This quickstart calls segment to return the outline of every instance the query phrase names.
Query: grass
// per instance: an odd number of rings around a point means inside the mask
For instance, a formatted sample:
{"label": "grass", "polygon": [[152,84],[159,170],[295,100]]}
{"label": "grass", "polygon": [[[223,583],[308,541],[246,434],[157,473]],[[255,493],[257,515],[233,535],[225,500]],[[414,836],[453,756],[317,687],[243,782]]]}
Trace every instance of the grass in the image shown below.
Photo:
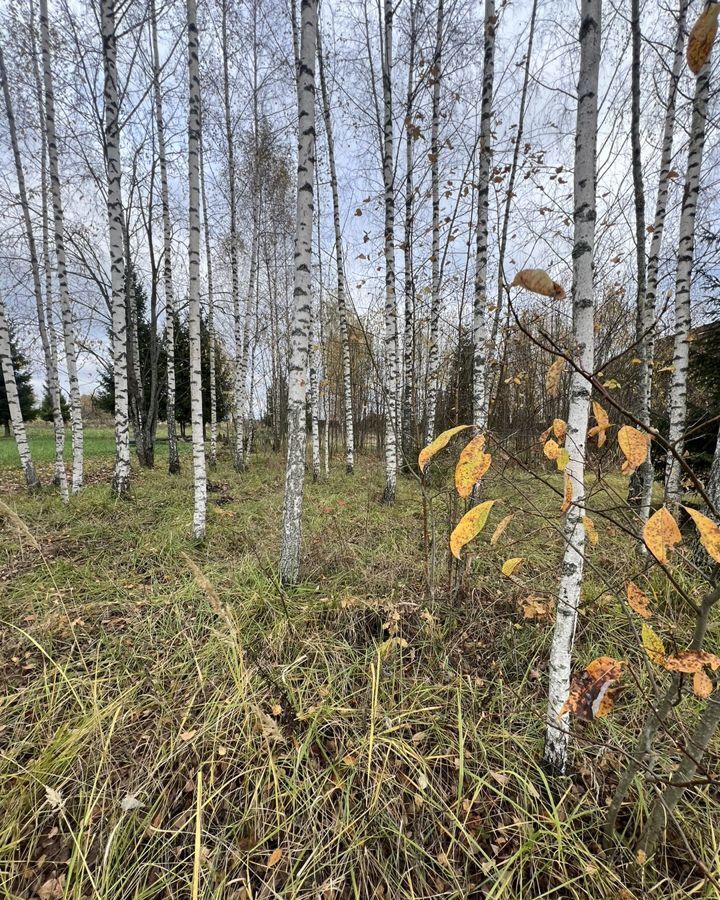
{"label": "grass", "polygon": [[[0,540],[3,704],[0,725],[0,897],[163,898],[509,898],[675,898],[716,896],[684,848],[686,839],[716,879],[720,821],[715,794],[701,787],[687,798],[655,869],[634,877],[631,851],[621,844],[609,854],[598,847],[604,807],[645,712],[648,684],[632,629],[612,591],[642,569],[621,531],[607,522],[625,485],[617,477],[592,487],[593,514],[601,542],[591,551],[578,642],[580,664],[604,653],[630,660],[635,676],[612,717],[575,728],[574,774],[550,785],[540,765],[550,623],[525,621],[519,605],[526,596],[555,593],[560,552],[558,477],[544,488],[528,475],[496,465],[485,491],[499,500],[487,532],[510,510],[517,514],[495,548],[481,536],[460,591],[447,592],[446,525],[459,511],[441,474],[429,486],[437,541],[434,598],[426,596],[423,571],[421,507],[417,485],[401,478],[397,503],[391,509],[378,504],[383,475],[377,460],[361,460],[353,478],[335,461],[331,480],[306,487],[302,586],[285,592],[275,578],[283,479],[283,459],[262,451],[244,475],[235,475],[224,447],[210,487],[208,539],[200,546],[190,538],[192,497],[189,467],[173,479],[163,469],[134,472],[132,500],[114,501],[104,480],[111,457],[90,458],[91,485],[64,509],[50,487],[31,497],[12,489],[18,477],[3,471],[5,514]],[[690,623],[658,579],[658,632],[684,634]],[[652,787],[640,783],[632,799],[639,818],[625,817],[628,846],[652,798]],[[513,580],[498,573],[510,555],[526,558]],[[697,701],[685,699],[680,733],[697,713]],[[88,446],[108,441],[108,432],[88,437]],[[45,438],[32,431],[33,448],[40,448]]]}

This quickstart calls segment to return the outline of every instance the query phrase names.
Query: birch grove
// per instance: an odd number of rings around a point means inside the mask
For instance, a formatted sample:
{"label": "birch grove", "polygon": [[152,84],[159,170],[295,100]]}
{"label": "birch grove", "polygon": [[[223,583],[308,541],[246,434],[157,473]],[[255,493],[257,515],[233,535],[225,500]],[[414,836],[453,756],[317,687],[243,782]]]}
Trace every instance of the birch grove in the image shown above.
{"label": "birch grove", "polygon": [[[608,898],[709,896],[718,884],[713,835],[718,832],[720,536],[720,238],[717,209],[720,2],[547,4],[534,0],[346,0],[204,0],[100,0],[91,11],[61,0],[0,0],[0,207],[0,604],[5,692],[0,778],[14,785],[0,829],[0,860],[9,896],[207,896]],[[142,853],[126,852],[141,833]]]}

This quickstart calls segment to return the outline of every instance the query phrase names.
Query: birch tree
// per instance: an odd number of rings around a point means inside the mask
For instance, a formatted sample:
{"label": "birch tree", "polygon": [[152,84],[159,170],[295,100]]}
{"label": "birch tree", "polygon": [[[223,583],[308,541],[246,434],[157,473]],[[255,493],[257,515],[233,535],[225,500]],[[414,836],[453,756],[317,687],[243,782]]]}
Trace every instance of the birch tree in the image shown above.
{"label": "birch tree", "polygon": [[282,526],[282,538],[280,558],[280,576],[284,584],[293,584],[298,581],[300,569],[301,525],[306,447],[306,416],[307,373],[312,310],[311,283],[315,149],[315,72],[317,21],[317,0],[301,0],[300,45],[297,73],[298,146],[297,199],[296,214],[294,299],[288,381],[288,444]]}
{"label": "birch tree", "polygon": [[0,294],[0,366],[2,371],[7,403],[15,441],[28,490],[32,491],[38,488],[40,484],[33,461],[28,441],[22,413],[12,358],[12,351],[9,330],[5,312],[4,300]]}
{"label": "birch tree", "polygon": [[573,274],[572,296],[574,345],[569,407],[566,440],[569,458],[565,471],[566,495],[571,501],[566,513],[563,536],[565,545],[555,625],[549,663],[549,697],[544,762],[553,773],[564,774],[567,764],[568,742],[568,715],[558,716],[569,692],[572,656],[584,566],[585,529],[583,523],[585,494],[584,483],[585,453],[590,397],[589,375],[594,369],[594,325],[593,260],[596,214],[596,154],[599,70],[601,41],[601,0],[581,0],[580,63],[575,142]]}
{"label": "birch tree", "polygon": [[69,384],[73,457],[72,482],[73,493],[79,491],[83,484],[84,451],[83,446],[83,426],[77,365],[77,356],[74,319],[68,284],[65,244],[64,212],[60,180],[56,128],[51,46],[47,0],[40,0],[40,17],[41,49],[43,65],[44,99],[44,115],[43,123],[48,153],[48,163],[53,212],[53,222],[57,278],[60,298],[65,358]]}
{"label": "birch tree", "polygon": [[209,347],[209,374],[210,414],[210,444],[209,463],[211,467],[215,467],[217,460],[217,394],[215,312],[213,274],[209,219],[205,183],[204,156],[204,144],[201,117],[200,130],[200,154],[199,158],[200,174],[200,184],[203,213],[204,239],[205,243],[208,301],[208,318],[207,322]]}
{"label": "birch tree", "polygon": [[[40,271],[40,265],[33,227],[24,171],[17,134],[14,112],[2,47],[0,45],[0,77],[5,105],[10,141],[14,160],[19,199],[23,217],[23,223],[29,252],[37,319],[43,352],[48,390],[53,414],[55,461],[55,480],[59,487],[63,503],[68,501],[68,489],[63,457],[65,432],[60,401],[57,361],[45,317]],[[43,144],[41,177],[43,190],[44,234],[47,233],[47,214],[45,180],[45,148]],[[34,7],[31,28],[34,36]],[[33,51],[33,60],[36,69],[35,55]],[[50,300],[52,295],[50,287]]]}
{"label": "birch tree", "polygon": [[384,196],[385,307],[384,312],[385,378],[385,469],[386,481],[382,499],[386,504],[395,502],[397,476],[397,437],[396,432],[397,382],[397,306],[395,288],[395,248],[394,225],[395,208],[393,110],[392,101],[393,45],[393,27],[394,9],[392,0],[384,0],[382,70],[383,108],[382,157]]}
{"label": "birch tree", "polygon": [[199,540],[204,538],[206,527],[206,505],[207,489],[204,444],[201,355],[201,318],[199,288],[200,244],[200,196],[199,161],[200,139],[200,103],[199,47],[196,14],[196,0],[187,0],[188,58],[189,86],[188,141],[189,217],[189,249],[188,322],[190,349],[190,378],[194,501],[193,522],[193,537]]}
{"label": "birch tree", "polygon": [[[642,301],[638,325],[638,355],[640,362],[638,369],[638,417],[644,426],[649,427],[653,373],[653,361],[656,331],[657,290],[660,259],[668,199],[673,152],[674,125],[679,82],[682,67],[685,25],[690,0],[681,0],[678,10],[672,69],[670,73],[663,129],[659,177],[651,241],[647,261],[644,296],[638,290],[638,299]],[[638,471],[639,489],[631,483],[631,495],[639,495],[638,510],[641,527],[648,519],[650,512],[654,474],[652,459],[650,455]]]}
{"label": "birch tree", "polygon": [[[708,59],[696,79],[687,163],[679,229],[678,257],[675,284],[675,324],[669,418],[669,441],[678,455],[683,453],[687,411],[687,385],[691,320],[691,286],[695,240],[695,225],[706,129],[710,74],[710,62]],[[667,459],[665,489],[667,502],[676,506],[682,499],[681,470],[680,463],[674,454],[669,453]]]}
{"label": "birch tree", "polygon": [[494,78],[495,33],[497,20],[494,0],[485,0],[484,34],[485,38],[478,171],[476,248],[473,312],[473,416],[475,427],[482,433],[487,427],[488,391],[487,350],[488,337],[487,304],[488,226],[489,200],[489,187],[492,133],[492,110]]}
{"label": "birch tree", "polygon": [[[431,274],[431,293],[430,334],[428,356],[429,379],[427,401],[427,417],[425,443],[429,444],[433,439],[435,428],[436,401],[438,386],[438,336],[441,304],[440,289],[440,212],[439,167],[440,143],[439,139],[444,6],[443,0],[439,0],[437,12],[435,47],[430,76],[432,80],[432,109],[430,158],[431,168],[432,222]],[[492,102],[492,83],[490,89],[490,107]],[[489,166],[489,145],[487,151]]]}
{"label": "birch tree", "polygon": [[354,470],[354,423],[352,397],[350,347],[345,292],[344,254],[341,227],[339,194],[331,111],[329,95],[326,80],[320,27],[318,27],[317,42],[318,62],[323,116],[327,145],[333,207],[334,247],[337,279],[336,286],[342,374],[346,472],[351,475]]}
{"label": "birch tree", "polygon": [[175,413],[176,380],[175,375],[175,307],[172,268],[172,236],[170,218],[169,197],[164,120],[160,76],[160,65],[155,0],[150,0],[150,15],[153,61],[153,88],[159,162],[163,232],[163,280],[165,300],[165,311],[167,386],[166,414],[168,437],[168,469],[170,474],[177,474],[180,470]]}
{"label": "birch tree", "polygon": [[130,459],[128,417],[128,384],[127,325],[123,214],[121,188],[121,165],[119,139],[119,117],[117,83],[115,19],[114,0],[101,0],[101,21],[103,46],[105,122],[104,146],[107,176],[107,206],[111,271],[112,307],[112,326],[111,330],[115,408],[115,433],[116,455],[112,489],[117,496],[127,495],[130,485]]}

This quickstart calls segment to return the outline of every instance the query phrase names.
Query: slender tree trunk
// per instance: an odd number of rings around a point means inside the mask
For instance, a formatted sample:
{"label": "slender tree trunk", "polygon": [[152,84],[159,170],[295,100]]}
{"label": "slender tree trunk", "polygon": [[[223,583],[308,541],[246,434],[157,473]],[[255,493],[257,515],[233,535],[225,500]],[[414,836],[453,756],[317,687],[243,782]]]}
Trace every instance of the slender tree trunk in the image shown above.
{"label": "slender tree trunk", "polygon": [[574,359],[578,368],[572,373],[566,442],[570,458],[565,471],[566,483],[572,490],[571,502],[566,514],[564,532],[565,548],[554,632],[549,664],[549,697],[544,762],[553,773],[562,774],[566,771],[568,750],[568,715],[558,715],[569,694],[572,656],[583,575],[585,532],[583,521],[585,497],[584,480],[586,435],[591,391],[587,375],[594,371],[594,352],[593,260],[596,212],[596,157],[598,90],[601,38],[601,0],[581,0],[580,65],[575,146],[574,197],[573,298]]}
{"label": "slender tree trunk", "polygon": [[126,366],[129,419],[132,423],[137,458],[141,466],[148,467],[148,458],[146,453],[144,420],[142,380],[140,361],[138,330],[137,301],[131,263],[129,214],[123,223],[124,283],[124,295],[126,326],[126,348],[127,362]]}
{"label": "slender tree trunk", "polygon": [[397,377],[397,308],[395,288],[395,247],[394,228],[395,206],[392,91],[393,53],[393,27],[394,9],[392,0],[384,0],[384,42],[382,62],[383,106],[383,150],[382,154],[385,216],[384,227],[385,281],[385,328],[384,332],[385,354],[385,459],[386,483],[382,499],[386,504],[395,502],[397,475],[396,405]]}
{"label": "slender tree trunk", "polygon": [[[37,317],[44,357],[48,390],[52,407],[55,436],[55,479],[60,489],[63,502],[68,502],[68,490],[63,458],[64,442],[64,426],[60,401],[56,355],[53,351],[45,318],[40,273],[40,264],[31,219],[25,179],[16,128],[14,114],[2,49],[0,46],[0,77],[7,115],[9,133],[13,154],[24,225],[29,250]],[[45,145],[43,140],[41,170],[45,235],[47,231],[46,161]],[[38,89],[38,99],[42,106],[42,101],[35,49],[34,32],[34,4],[31,8],[31,25],[33,65]]]}
{"label": "slender tree trunk", "polygon": [[285,585],[298,582],[300,570],[301,527],[306,441],[305,411],[312,300],[311,295],[312,242],[315,148],[315,68],[317,25],[317,0],[301,0],[301,33],[297,85],[298,125],[298,166],[295,256],[294,302],[288,382],[288,448],[283,513],[280,576]]}
{"label": "slender tree trunk", "polygon": [[335,256],[337,275],[337,297],[342,373],[342,382],[346,460],[346,472],[351,475],[354,470],[354,427],[352,395],[350,346],[345,294],[344,255],[342,240],[338,184],[330,104],[325,75],[320,29],[318,28],[317,46],[323,117],[327,141],[333,209],[333,216],[335,243]]}
{"label": "slender tree trunk", "polygon": [[[663,132],[659,179],[652,235],[647,262],[644,298],[638,326],[638,356],[641,360],[638,370],[638,417],[645,426],[650,426],[650,418],[654,349],[656,333],[656,315],[658,274],[670,182],[669,174],[672,164],[675,115],[679,81],[682,69],[685,28],[689,0],[680,0],[672,69],[669,81]],[[639,529],[649,519],[655,470],[649,453],[648,458],[631,479],[631,494],[639,495]]]}
{"label": "slender tree trunk", "polygon": [[163,231],[163,278],[165,298],[166,355],[167,359],[167,394],[168,468],[170,474],[177,474],[180,470],[175,412],[175,397],[176,389],[175,366],[175,305],[172,272],[172,247],[164,120],[160,79],[160,67],[155,0],[150,0],[153,58],[153,86],[160,172]]}
{"label": "slender tree trunk", "polygon": [[415,88],[414,80],[417,37],[415,0],[410,0],[409,51],[407,91],[405,110],[405,202],[403,250],[404,258],[404,309],[403,376],[401,430],[402,466],[408,470],[414,461],[415,425],[414,406],[415,402],[414,381],[415,341],[415,291],[413,261],[414,204],[413,149],[414,134],[413,119]]}
{"label": "slender tree trunk", "polygon": [[[439,0],[437,13],[435,49],[431,74],[433,88],[432,93],[431,148],[430,154],[431,170],[432,219],[431,274],[431,293],[432,291],[428,361],[429,377],[427,403],[427,417],[425,443],[429,444],[434,438],[437,395],[439,374],[438,369],[438,339],[441,303],[440,290],[440,214],[439,165],[440,143],[439,139],[444,5],[443,0]],[[490,107],[492,99],[492,86],[490,96]]]}
{"label": "slender tree trunk", "polygon": [[53,218],[57,273],[61,306],[64,344],[69,383],[73,456],[72,491],[78,492],[83,484],[84,453],[83,448],[83,426],[77,365],[77,357],[74,320],[68,284],[65,248],[64,216],[60,181],[55,117],[50,35],[47,0],[40,0],[40,24],[45,102],[45,115],[44,122],[48,153],[49,173],[53,210]]}
{"label": "slender tree trunk", "polygon": [[201,119],[200,132],[200,182],[203,213],[204,236],[206,255],[207,280],[208,296],[208,332],[209,354],[210,432],[210,443],[209,466],[215,467],[217,460],[217,392],[215,315],[214,306],[214,291],[208,208],[205,185],[204,158],[204,146]]}
{"label": "slender tree trunk", "polygon": [[189,199],[189,251],[188,322],[190,349],[190,380],[194,495],[193,538],[204,539],[206,527],[206,498],[207,490],[204,445],[204,435],[202,397],[201,322],[199,287],[200,243],[200,194],[199,171],[200,129],[200,88],[198,32],[196,18],[196,0],[187,0],[189,95],[188,139]]}
{"label": "slender tree trunk", "polygon": [[[683,453],[687,411],[687,382],[691,320],[691,300],[690,296],[695,238],[695,224],[705,137],[709,91],[710,65],[708,60],[696,80],[686,175],[680,221],[678,255],[675,289],[675,327],[672,380],[671,384],[669,441],[678,453]],[[667,458],[665,491],[667,502],[672,505],[678,505],[682,498],[681,467],[674,455],[669,453]]]}
{"label": "slender tree trunk", "polygon": [[128,495],[130,484],[130,460],[128,418],[127,318],[125,280],[125,262],[123,248],[123,215],[121,189],[121,166],[119,140],[119,116],[117,86],[115,20],[114,0],[101,0],[101,17],[104,75],[105,131],[104,142],[107,176],[107,205],[111,270],[112,304],[112,348],[115,403],[115,435],[116,455],[112,489],[117,496]]}
{"label": "slender tree trunk", "polygon": [[[488,362],[498,361],[498,350],[500,331],[500,322],[504,305],[505,273],[504,269],[512,204],[516,179],[520,164],[519,159],[524,135],[525,115],[530,75],[538,0],[533,0],[530,20],[528,41],[525,59],[523,81],[520,97],[517,125],[505,199],[498,254],[497,296],[489,342],[489,353],[493,354],[493,360],[486,360],[486,374]],[[485,393],[485,401],[488,422],[491,414],[490,402],[492,395],[492,383],[499,384],[499,377],[487,378],[489,383]]]}
{"label": "slender tree trunk", "polygon": [[0,294],[0,367],[2,371],[5,389],[6,399],[15,440],[28,490],[33,491],[40,486],[33,461],[26,433],[15,376],[9,330],[5,313],[4,300]]}
{"label": "slender tree trunk", "polygon": [[485,0],[485,43],[478,171],[478,184],[475,279],[473,313],[473,418],[477,432],[483,432],[487,426],[488,392],[487,349],[488,340],[487,279],[489,190],[492,131],[492,110],[494,79],[494,64],[496,17],[494,0]]}
{"label": "slender tree trunk", "polygon": [[314,314],[310,326],[309,380],[310,394],[311,424],[312,477],[315,484],[320,478],[320,446],[319,413],[318,366],[318,358],[317,339],[318,325]]}

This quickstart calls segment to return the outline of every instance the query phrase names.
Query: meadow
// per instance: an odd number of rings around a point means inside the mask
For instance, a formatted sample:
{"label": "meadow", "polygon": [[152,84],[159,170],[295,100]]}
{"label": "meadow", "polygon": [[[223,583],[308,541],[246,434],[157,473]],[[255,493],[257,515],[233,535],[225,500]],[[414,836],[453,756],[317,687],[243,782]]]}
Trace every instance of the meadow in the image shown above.
{"label": "meadow", "polygon": [[[113,500],[108,483],[113,451],[112,431],[87,429],[88,486],[64,508],[48,482],[52,456],[51,432],[35,425],[30,434],[45,486],[32,497],[21,491],[12,441],[0,440],[0,604],[3,696],[0,724],[0,897],[5,898],[354,898],[674,898],[718,896],[720,820],[715,786],[703,785],[687,794],[655,865],[638,871],[630,849],[654,793],[653,783],[639,781],[622,816],[623,836],[609,851],[601,848],[602,821],[625,755],[632,748],[647,708],[648,683],[637,638],[616,593],[645,567],[622,529],[611,524],[627,483],[618,474],[591,484],[590,505],[600,540],[589,553],[576,653],[579,667],[603,653],[627,661],[632,674],[611,717],[575,725],[571,775],[550,781],[540,765],[545,725],[546,665],[553,615],[527,616],[528,597],[553,605],[561,555],[561,477],[547,469],[542,481],[498,456],[483,489],[512,520],[494,547],[484,533],[473,543],[470,559],[453,568],[446,552],[448,526],[460,509],[441,461],[430,478],[433,591],[426,586],[421,494],[415,479],[402,477],[395,506],[379,505],[384,476],[377,458],[361,458],[353,477],[334,459],[330,479],[306,484],[302,585],[287,591],[276,577],[285,460],[260,447],[247,473],[236,475],[224,445],[210,483],[207,539],[200,545],[191,539],[192,485],[188,464],[176,478],[166,474],[162,448],[154,472],[134,468],[131,498]],[[658,629],[683,641],[692,624],[665,580],[655,579]],[[686,696],[674,716],[679,733],[691,726],[701,704]],[[509,556],[524,559],[511,578],[500,571]],[[717,623],[707,645],[718,651]],[[673,748],[660,741],[659,760]]]}

